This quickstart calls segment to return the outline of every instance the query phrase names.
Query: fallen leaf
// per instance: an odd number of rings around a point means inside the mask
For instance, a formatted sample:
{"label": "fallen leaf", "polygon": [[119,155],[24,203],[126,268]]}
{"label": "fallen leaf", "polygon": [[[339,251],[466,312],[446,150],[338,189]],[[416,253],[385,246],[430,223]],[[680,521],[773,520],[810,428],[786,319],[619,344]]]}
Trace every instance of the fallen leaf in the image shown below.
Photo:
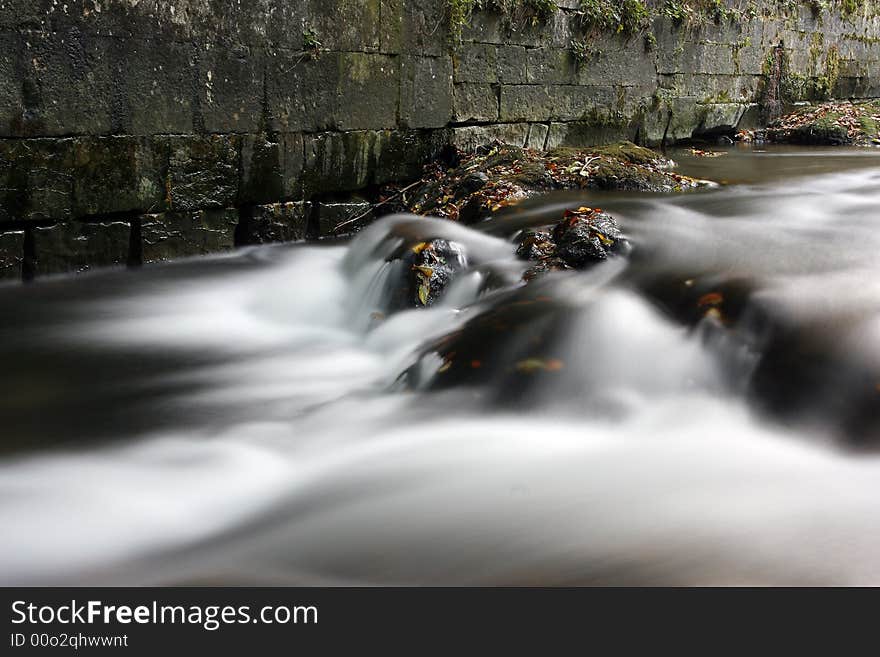
{"label": "fallen leaf", "polygon": [[721,305],[724,301],[723,295],[717,292],[714,292],[703,295],[698,301],[698,306],[701,307],[712,306],[716,306]]}

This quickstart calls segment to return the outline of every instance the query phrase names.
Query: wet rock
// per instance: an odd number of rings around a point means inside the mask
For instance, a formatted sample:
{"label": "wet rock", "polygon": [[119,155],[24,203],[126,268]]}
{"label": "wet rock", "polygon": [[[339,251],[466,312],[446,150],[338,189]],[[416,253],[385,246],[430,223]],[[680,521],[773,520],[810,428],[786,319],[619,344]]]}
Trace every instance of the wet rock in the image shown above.
{"label": "wet rock", "polygon": [[581,208],[579,210],[566,212],[566,217],[554,228],[553,238],[557,246],[556,255],[570,267],[580,269],[607,259],[611,254],[626,252],[626,241],[615,220],[608,214],[599,209]]}
{"label": "wet rock", "polygon": [[388,305],[382,312],[392,313],[408,309],[430,307],[440,300],[457,274],[464,270],[468,265],[467,255],[463,246],[450,240],[436,239],[424,242],[410,243],[390,258],[393,267],[390,287],[388,293]]}
{"label": "wet rock", "polygon": [[565,373],[566,366],[564,350],[560,338],[571,321],[572,309],[551,294],[540,284],[525,286],[496,305],[474,317],[459,329],[428,344],[422,353],[419,362],[404,374],[403,379],[408,387],[415,389],[444,390],[463,386],[478,386],[489,383],[494,384],[481,389],[490,403],[516,407],[527,398],[529,392],[542,388]]}
{"label": "wet rock", "polygon": [[141,230],[142,240],[142,261],[146,263],[157,262],[230,250],[234,247],[234,237],[240,214],[234,209],[218,209],[189,212],[174,212],[146,215],[142,218]]}
{"label": "wet rock", "polygon": [[472,174],[467,175],[463,180],[456,195],[460,199],[475,193],[484,187],[489,181],[488,176],[482,172],[477,172]]}
{"label": "wet rock", "polygon": [[115,221],[87,223],[74,222],[43,227],[33,228],[33,237],[35,257],[35,273],[39,275],[72,272],[83,272],[95,267],[116,266],[126,265],[129,260],[130,244],[130,226],[128,222]]}
{"label": "wet rock", "polygon": [[168,199],[174,211],[200,210],[207,208],[220,208],[234,205],[238,194],[241,153],[239,138],[235,136],[213,135],[202,137],[169,137],[169,171],[166,183]]}
{"label": "wet rock", "polygon": [[308,202],[286,202],[254,206],[241,212],[242,220],[236,230],[236,243],[240,245],[285,242],[301,240],[306,238],[308,219],[312,209],[312,204]]}
{"label": "wet rock", "polygon": [[546,260],[555,256],[557,248],[556,244],[551,233],[547,231],[525,231],[521,238],[517,253],[518,257],[527,260]]}
{"label": "wet rock", "polygon": [[467,267],[467,258],[461,246],[453,242],[442,240],[436,240],[416,245],[412,250],[414,257],[410,272],[410,299],[412,304],[416,306],[430,306],[435,304],[441,297],[456,274]]}
{"label": "wet rock", "polygon": [[614,218],[600,209],[582,207],[575,210],[566,211],[563,219],[550,230],[525,231],[520,238],[517,253],[520,258],[537,263],[525,272],[524,280],[531,281],[544,273],[569,269],[584,269],[616,255],[629,254],[630,246]]}
{"label": "wet rock", "polygon": [[523,280],[528,283],[538,278],[545,273],[565,271],[571,268],[561,259],[556,257],[550,257],[544,259],[538,260],[536,264],[525,271],[523,275]]}

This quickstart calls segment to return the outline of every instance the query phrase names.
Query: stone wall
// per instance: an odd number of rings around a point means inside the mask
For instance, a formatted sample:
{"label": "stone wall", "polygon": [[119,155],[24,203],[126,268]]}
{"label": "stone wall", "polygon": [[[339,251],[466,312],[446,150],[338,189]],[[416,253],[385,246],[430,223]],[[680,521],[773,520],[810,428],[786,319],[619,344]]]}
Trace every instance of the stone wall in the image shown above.
{"label": "stone wall", "polygon": [[[348,194],[419,175],[421,165],[453,146],[467,150],[496,138],[536,148],[596,143],[623,138],[656,145],[760,122],[780,105],[823,90],[838,97],[880,96],[880,24],[870,3],[847,16],[792,0],[728,0],[740,19],[685,21],[656,17],[646,34],[617,35],[585,27],[576,0],[566,0],[545,20],[480,13],[454,37],[445,0],[69,0],[0,0],[0,277],[24,277],[115,264],[135,264],[217,251],[243,244],[317,237],[370,207]],[[572,43],[589,46],[577,54]]]}

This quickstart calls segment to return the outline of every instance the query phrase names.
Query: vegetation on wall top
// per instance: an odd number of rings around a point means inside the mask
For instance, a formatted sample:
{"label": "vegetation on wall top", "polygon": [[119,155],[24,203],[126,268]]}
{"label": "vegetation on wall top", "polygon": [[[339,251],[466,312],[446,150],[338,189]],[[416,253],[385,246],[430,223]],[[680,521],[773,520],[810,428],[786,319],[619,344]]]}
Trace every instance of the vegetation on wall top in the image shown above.
{"label": "vegetation on wall top", "polygon": [[[586,28],[630,36],[646,32],[656,17],[667,17],[677,24],[718,23],[740,19],[750,20],[758,17],[758,3],[752,0],[745,7],[727,0],[579,0],[577,12]],[[446,0],[451,34],[453,42],[460,42],[464,27],[469,24],[474,13],[480,11],[492,11],[506,17],[509,27],[546,21],[559,8],[554,0]],[[861,15],[877,16],[880,12],[880,0],[774,0],[780,11],[791,11],[806,5],[815,14],[837,10],[845,18]]]}

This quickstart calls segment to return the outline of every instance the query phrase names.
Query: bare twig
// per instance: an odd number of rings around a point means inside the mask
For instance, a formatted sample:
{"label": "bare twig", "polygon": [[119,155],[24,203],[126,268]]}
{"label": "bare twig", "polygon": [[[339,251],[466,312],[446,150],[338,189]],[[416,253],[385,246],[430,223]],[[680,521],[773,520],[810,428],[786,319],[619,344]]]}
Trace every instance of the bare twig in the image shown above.
{"label": "bare twig", "polygon": [[411,189],[417,186],[424,181],[419,180],[402,189],[395,194],[376,204],[371,205],[370,209],[355,217],[347,220],[337,225],[334,229],[334,233],[340,229],[348,225],[353,224],[366,217],[376,209],[401,196]]}

